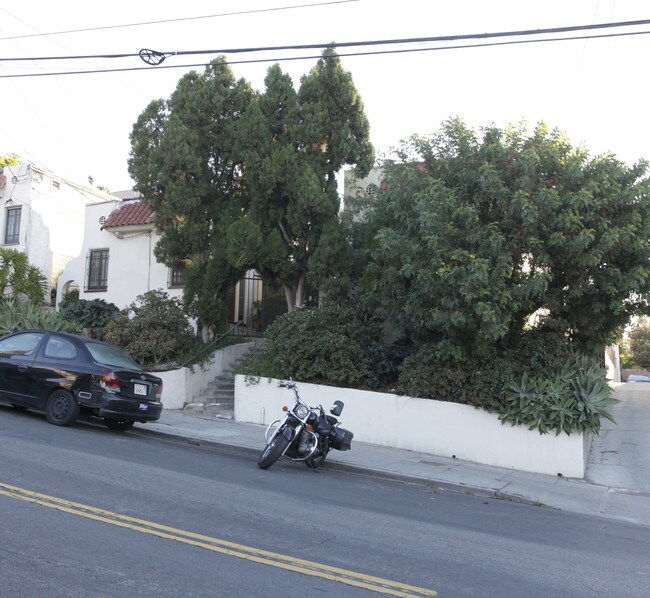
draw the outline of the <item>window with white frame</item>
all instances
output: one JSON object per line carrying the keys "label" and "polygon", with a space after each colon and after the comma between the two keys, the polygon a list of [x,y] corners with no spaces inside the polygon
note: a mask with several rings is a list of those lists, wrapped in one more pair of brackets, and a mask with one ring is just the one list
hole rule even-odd
{"label": "window with white frame", "polygon": [[4,244],[19,244],[21,215],[21,207],[11,207],[6,209],[6,216],[5,237]]}
{"label": "window with white frame", "polygon": [[96,249],[89,251],[87,257],[86,280],[85,290],[90,292],[97,291],[107,291],[109,249]]}

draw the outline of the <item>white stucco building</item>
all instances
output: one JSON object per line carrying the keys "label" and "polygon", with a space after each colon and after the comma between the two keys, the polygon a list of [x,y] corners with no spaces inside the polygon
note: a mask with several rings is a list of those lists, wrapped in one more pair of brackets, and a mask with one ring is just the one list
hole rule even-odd
{"label": "white stucco building", "polygon": [[18,250],[26,254],[30,263],[40,269],[50,285],[54,284],[57,276],[69,261],[80,253],[83,241],[86,205],[104,201],[111,196],[104,192],[71,182],[45,169],[27,163],[0,168],[0,242],[2,246]]}
{"label": "white stucco building", "polygon": [[121,199],[115,195],[111,201],[86,205],[84,239],[75,258],[69,262],[60,277],[57,296],[57,304],[69,290],[78,289],[80,298],[87,300],[100,298],[122,309],[134,301],[137,296],[151,290],[161,289],[171,297],[181,297],[184,283],[182,267],[169,268],[157,261],[154,255],[154,249],[160,237],[154,228],[152,208],[133,193],[130,198]]}
{"label": "white stucco building", "polygon": [[[113,195],[111,200],[86,206],[84,240],[77,257],[69,261],[60,277],[57,292],[57,305],[70,290],[78,289],[80,299],[90,300],[100,298],[122,309],[134,302],[139,295],[151,290],[161,290],[171,297],[182,297],[185,281],[183,264],[169,268],[156,260],[154,250],[161,237],[154,225],[154,212],[152,206],[135,192],[123,192]],[[287,311],[284,296],[269,292],[255,271],[250,271],[230,291],[228,298],[229,318],[230,324],[240,323],[239,332],[249,334],[258,333],[280,313]]]}

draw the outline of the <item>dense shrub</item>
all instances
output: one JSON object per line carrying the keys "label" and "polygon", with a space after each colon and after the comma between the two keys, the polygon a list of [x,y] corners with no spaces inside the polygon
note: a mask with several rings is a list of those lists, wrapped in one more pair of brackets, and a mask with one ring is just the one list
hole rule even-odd
{"label": "dense shrub", "polygon": [[571,348],[562,335],[534,332],[502,344],[489,360],[470,359],[457,363],[441,359],[432,346],[424,346],[415,354],[405,359],[399,382],[400,392],[407,395],[468,404],[498,413],[502,422],[524,425],[541,433],[599,432],[602,417],[613,421],[608,407],[616,402],[607,383],[606,372],[597,359],[572,353]]}
{"label": "dense shrub", "polygon": [[404,360],[413,350],[401,345],[386,346],[381,344],[375,344],[365,348],[364,355],[368,362],[369,366],[369,372],[364,382],[368,388],[376,390],[385,390],[392,391],[396,390],[395,386],[398,380],[401,367]]}
{"label": "dense shrub", "polygon": [[194,334],[179,300],[168,296],[164,291],[154,290],[139,296],[126,308],[120,311],[116,318],[109,322],[105,329],[104,337],[107,342],[121,347],[144,367],[156,366],[165,363],[174,364],[194,343]]}
{"label": "dense shrub", "polygon": [[405,395],[468,404],[495,412],[502,410],[506,396],[506,389],[521,378],[527,370],[531,375],[540,376],[562,368],[572,356],[571,350],[563,335],[546,332],[532,332],[513,338],[508,338],[496,346],[493,353],[489,359],[472,358],[456,361],[441,356],[434,345],[425,345],[404,360],[399,379],[399,392]]}
{"label": "dense shrub", "polygon": [[261,356],[250,363],[242,373],[279,378],[293,378],[306,382],[363,387],[371,376],[372,364],[367,348],[378,344],[381,333],[380,323],[365,315],[360,308],[327,306],[319,309],[298,308],[276,319],[266,332],[267,344]]}
{"label": "dense shrub", "polygon": [[119,309],[115,304],[107,302],[103,299],[86,300],[77,298],[73,296],[66,296],[61,302],[59,309],[61,316],[68,321],[77,323],[82,328],[93,328],[104,327],[118,315]]}
{"label": "dense shrub", "polygon": [[494,356],[490,361],[481,360],[454,362],[440,358],[431,346],[424,346],[418,351],[405,359],[399,379],[399,393],[409,396],[468,404],[494,411],[498,410],[503,396],[503,389],[505,384],[512,381],[512,366],[507,359]]}

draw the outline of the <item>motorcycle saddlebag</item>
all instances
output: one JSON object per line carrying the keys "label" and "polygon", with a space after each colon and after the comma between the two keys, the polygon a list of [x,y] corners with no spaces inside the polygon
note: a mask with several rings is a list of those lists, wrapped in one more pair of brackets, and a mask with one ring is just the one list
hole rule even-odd
{"label": "motorcycle saddlebag", "polygon": [[332,448],[343,451],[350,450],[353,437],[353,433],[345,429],[338,427],[333,427],[330,434],[329,443]]}

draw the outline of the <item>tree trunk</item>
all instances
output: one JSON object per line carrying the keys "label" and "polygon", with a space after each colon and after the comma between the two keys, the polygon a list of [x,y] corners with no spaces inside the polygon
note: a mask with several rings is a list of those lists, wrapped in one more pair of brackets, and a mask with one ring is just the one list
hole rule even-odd
{"label": "tree trunk", "polygon": [[294,309],[303,305],[304,303],[306,278],[305,274],[302,274],[299,279],[297,285],[293,286],[283,283],[283,287],[287,303],[288,312]]}

